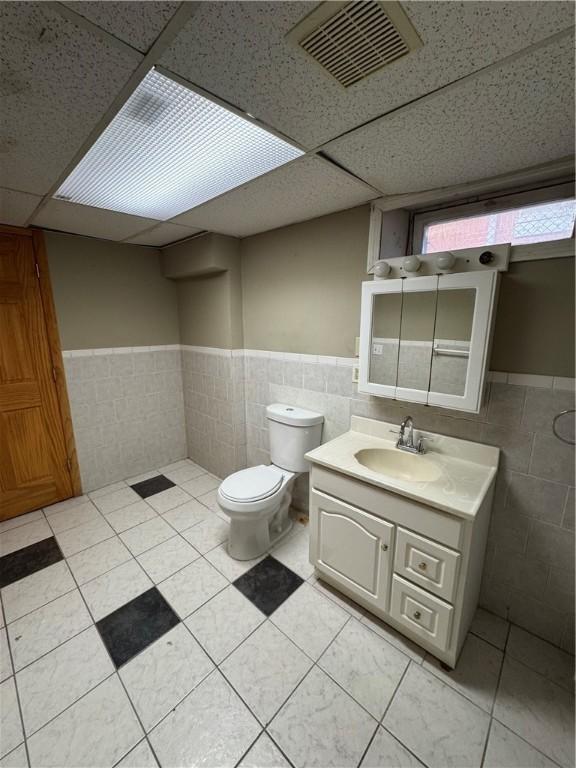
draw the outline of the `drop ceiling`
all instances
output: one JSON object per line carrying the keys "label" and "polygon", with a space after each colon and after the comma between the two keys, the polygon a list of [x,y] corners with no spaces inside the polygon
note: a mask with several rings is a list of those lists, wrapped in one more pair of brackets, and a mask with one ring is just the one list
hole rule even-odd
{"label": "drop ceiling", "polygon": [[[462,2],[437,0],[401,3],[424,46],[348,88],[343,88],[285,36],[319,4],[308,2],[227,2],[177,3],[141,2],[0,3],[0,44],[5,62],[0,79],[0,222],[17,225],[32,225],[157,247],[209,230],[242,237],[358,205],[373,198],[473,181],[574,154],[573,4],[566,2]],[[166,222],[51,199],[56,189],[114,116],[120,106],[154,65],[254,117],[307,151],[306,156]]]}
{"label": "drop ceiling", "polygon": [[195,226],[223,234],[243,237],[362,204],[378,196],[374,189],[327,161],[315,156],[307,156],[294,161],[226,194],[177,217],[175,221],[190,226]]}

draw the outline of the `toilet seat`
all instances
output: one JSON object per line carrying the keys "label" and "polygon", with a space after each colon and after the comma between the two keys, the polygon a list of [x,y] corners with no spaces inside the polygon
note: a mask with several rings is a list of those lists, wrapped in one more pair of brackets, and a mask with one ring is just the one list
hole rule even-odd
{"label": "toilet seat", "polygon": [[273,466],[260,465],[235,472],[224,480],[219,489],[220,494],[229,501],[237,503],[251,503],[263,500],[275,494],[283,483],[284,473]]}

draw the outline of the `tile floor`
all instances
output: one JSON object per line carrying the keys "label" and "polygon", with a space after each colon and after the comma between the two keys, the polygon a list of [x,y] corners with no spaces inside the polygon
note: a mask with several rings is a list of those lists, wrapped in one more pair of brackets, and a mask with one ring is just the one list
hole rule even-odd
{"label": "tile floor", "polygon": [[187,460],[0,524],[0,587],[0,766],[74,766],[270,768],[283,766],[444,767],[528,768],[574,765],[574,658],[498,617],[479,610],[456,670],[448,674],[432,657],[317,579],[307,559],[308,529],[299,524],[271,555],[246,564],[232,560],[226,553],[227,522],[214,501],[218,479]]}

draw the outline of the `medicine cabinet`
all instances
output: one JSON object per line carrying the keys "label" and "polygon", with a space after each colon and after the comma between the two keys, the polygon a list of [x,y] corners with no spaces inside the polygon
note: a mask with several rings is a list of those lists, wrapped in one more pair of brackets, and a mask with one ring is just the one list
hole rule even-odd
{"label": "medicine cabinet", "polygon": [[364,282],[362,286],[359,391],[378,396],[473,412],[480,410],[490,347],[498,274],[496,269],[484,272],[475,271],[455,274]]}

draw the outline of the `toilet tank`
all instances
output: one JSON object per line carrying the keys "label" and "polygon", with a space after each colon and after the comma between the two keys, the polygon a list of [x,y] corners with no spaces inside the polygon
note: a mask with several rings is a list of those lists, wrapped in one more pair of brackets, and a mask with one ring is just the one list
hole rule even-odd
{"label": "toilet tank", "polygon": [[324,417],[320,414],[294,406],[283,404],[272,404],[267,407],[266,414],[268,421],[271,462],[276,466],[294,472],[305,472],[309,471],[310,466],[308,461],[303,458],[306,453],[320,445]]}

